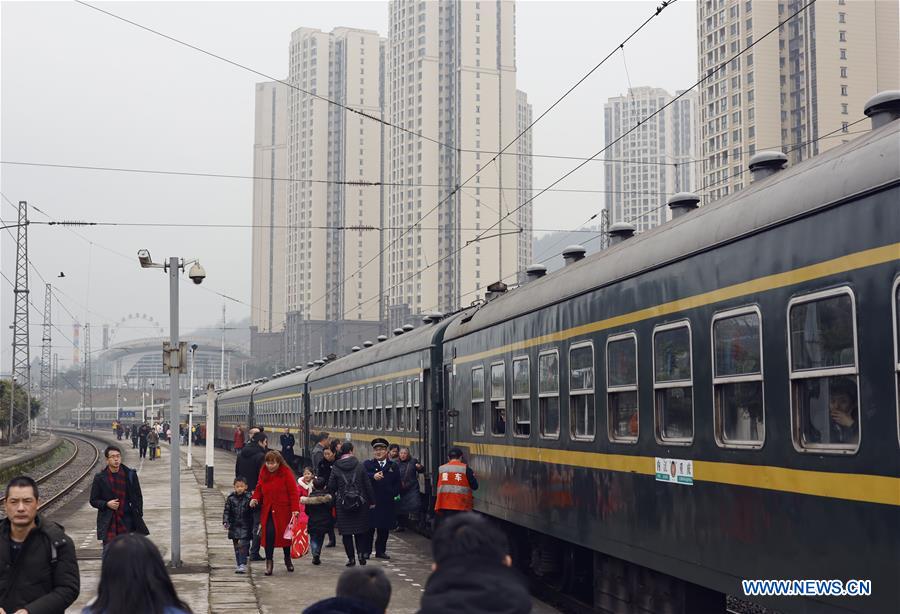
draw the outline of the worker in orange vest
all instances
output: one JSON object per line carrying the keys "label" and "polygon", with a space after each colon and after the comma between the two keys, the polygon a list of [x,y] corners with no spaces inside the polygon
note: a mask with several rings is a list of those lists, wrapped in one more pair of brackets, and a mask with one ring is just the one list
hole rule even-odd
{"label": "worker in orange vest", "polygon": [[478,489],[478,483],[473,471],[462,460],[463,454],[461,449],[454,447],[448,451],[448,462],[440,467],[438,474],[437,495],[435,505],[435,528],[446,519],[458,513],[473,510],[473,491]]}

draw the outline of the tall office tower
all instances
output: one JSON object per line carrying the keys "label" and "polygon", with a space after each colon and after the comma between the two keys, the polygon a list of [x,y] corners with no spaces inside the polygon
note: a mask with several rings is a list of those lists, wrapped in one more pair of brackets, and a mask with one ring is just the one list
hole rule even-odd
{"label": "tall office tower", "polygon": [[516,223],[522,231],[518,236],[518,273],[517,278],[520,283],[526,280],[525,268],[532,263],[533,243],[533,207],[531,201],[533,194],[533,183],[532,132],[528,129],[533,119],[532,105],[528,103],[527,93],[517,89],[516,135],[522,135],[516,143],[517,176]]}
{"label": "tall office tower", "polygon": [[[287,314],[286,353],[288,364],[297,364],[332,352],[345,353],[358,337],[375,338],[379,328],[381,282],[377,263],[361,268],[381,251],[381,187],[349,184],[382,181],[382,125],[376,120],[382,117],[384,40],[374,31],[338,27],[330,33],[303,27],[292,34],[290,53],[290,82],[298,87],[288,94],[288,189],[286,257],[286,308]],[[306,91],[343,104],[350,110],[311,96]]]}
{"label": "tall office tower", "polygon": [[[693,162],[696,152],[696,131],[695,127],[696,95],[689,93],[672,103],[673,97],[665,89],[646,87],[629,88],[627,95],[610,98],[604,106],[604,139],[607,146],[615,142],[603,155],[608,161],[604,162],[606,200],[610,223],[627,222],[633,223],[639,233],[665,222],[669,215],[666,205],[668,194],[695,189],[696,166]],[[629,131],[670,102],[671,104],[638,128],[623,137]]]}
{"label": "tall office tower", "polygon": [[[515,275],[519,266],[517,220],[512,214],[517,202],[517,156],[502,156],[488,165],[492,155],[515,138],[517,100],[514,34],[514,2],[507,0],[456,1],[452,0],[392,0],[389,5],[389,45],[386,76],[389,86],[387,120],[421,136],[393,128],[386,129],[386,151],[389,162],[387,181],[391,183],[386,204],[386,225],[393,229],[386,235],[385,292],[390,326],[395,326],[429,310],[449,311],[482,295],[488,284]],[[480,171],[464,188],[453,194],[453,189]]]}
{"label": "tall office tower", "polygon": [[281,82],[256,83],[255,100],[255,120],[253,202],[251,324],[259,333],[276,333],[283,331],[285,306],[285,249],[288,182],[284,180],[287,176],[287,119],[289,87]]}
{"label": "tall office tower", "polygon": [[[786,151],[792,164],[808,158],[852,138],[840,133],[864,129],[849,125],[861,117],[865,101],[879,91],[898,88],[900,61],[897,2],[877,0],[819,0],[764,40],[760,37],[805,5],[799,0],[762,1],[701,0],[697,2],[700,76],[709,74],[726,60],[729,64],[703,84],[700,93],[701,156],[704,160],[702,186],[710,200],[732,193],[749,184],[748,160],[758,150],[773,149]],[[756,40],[760,42],[742,56],[731,59]]]}

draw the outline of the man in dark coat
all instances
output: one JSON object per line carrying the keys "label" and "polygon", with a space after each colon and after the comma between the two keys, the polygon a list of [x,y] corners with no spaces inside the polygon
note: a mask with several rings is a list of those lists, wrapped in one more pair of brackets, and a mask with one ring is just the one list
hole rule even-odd
{"label": "man in dark coat", "polygon": [[6,488],[5,510],[7,515],[0,523],[0,610],[9,614],[24,612],[31,614],[54,614],[63,612],[77,599],[80,588],[80,579],[74,544],[60,525],[42,518],[37,514],[39,502],[37,485],[31,477],[20,476],[10,481]]}
{"label": "man in dark coat", "polygon": [[513,567],[505,534],[493,526],[489,520],[473,512],[464,512],[452,517],[442,524],[432,539],[433,571],[427,582],[420,604],[419,614],[458,614],[463,611],[469,614],[529,614],[532,609],[532,602],[525,580]]}
{"label": "man in dark coat", "polygon": [[396,507],[397,532],[403,532],[412,514],[414,522],[418,523],[421,509],[421,500],[419,488],[418,475],[424,472],[424,467],[416,458],[412,457],[408,447],[398,448],[398,458],[396,462],[400,470],[400,500]]}
{"label": "man in dark coat", "polygon": [[[235,476],[243,476],[247,479],[248,490],[252,493],[256,488],[260,471],[264,463],[265,456],[268,449],[268,442],[267,435],[263,432],[257,432],[252,437],[250,443],[244,446],[236,459]],[[250,551],[250,561],[260,561],[265,560],[260,555],[260,536],[259,532],[261,507],[254,507],[253,516],[254,521]]]}
{"label": "man in dark coat", "polygon": [[102,541],[104,556],[111,541],[119,535],[127,533],[139,533],[147,536],[150,532],[143,520],[143,500],[141,488],[136,470],[127,467],[121,462],[122,452],[117,446],[108,446],[104,451],[108,467],[94,475],[90,496],[90,505],[97,509],[97,539]]}
{"label": "man in dark coat", "polygon": [[375,494],[375,507],[369,511],[369,535],[366,546],[365,557],[370,558],[374,541],[375,558],[390,560],[386,550],[389,532],[394,527],[396,502],[395,498],[399,496],[401,476],[399,465],[387,458],[388,441],[383,438],[375,438],[371,443],[374,453],[375,459],[365,461],[364,466],[367,474],[372,481]]}
{"label": "man in dark coat", "polygon": [[148,441],[148,437],[151,430],[150,425],[144,422],[138,430],[140,451],[140,458],[146,458],[147,453]]}
{"label": "man in dark coat", "polygon": [[[346,440],[341,447],[341,456],[334,464],[326,489],[335,496],[337,517],[336,525],[341,535],[348,561],[346,566],[351,567],[357,564],[355,557],[358,552],[359,565],[366,565],[365,549],[369,530],[368,509],[375,506],[375,494],[372,484],[363,466],[353,454],[353,444]],[[354,495],[362,499],[361,503],[353,509],[348,509],[347,501],[354,499]]]}
{"label": "man in dark coat", "polygon": [[295,439],[294,435],[290,433],[290,429],[286,428],[284,433],[280,437],[281,453],[290,468],[296,469],[295,464],[295,455],[294,451]]}
{"label": "man in dark coat", "polygon": [[326,447],[328,447],[328,443],[330,435],[326,432],[321,432],[316,435],[316,442],[311,454],[312,456],[311,460],[313,469],[317,468],[323,459],[323,452]]}

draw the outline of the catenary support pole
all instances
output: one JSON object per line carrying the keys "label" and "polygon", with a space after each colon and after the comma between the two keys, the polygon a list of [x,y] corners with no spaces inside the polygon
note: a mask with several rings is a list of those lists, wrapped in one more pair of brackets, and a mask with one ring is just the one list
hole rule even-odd
{"label": "catenary support pole", "polygon": [[216,394],[214,385],[210,382],[207,387],[206,427],[205,451],[206,455],[205,463],[206,467],[206,484],[207,488],[214,488],[214,459],[215,435],[215,396]]}
{"label": "catenary support pole", "polygon": [[[170,471],[171,493],[171,557],[170,566],[176,568],[181,566],[180,543],[180,436],[170,437]],[[179,345],[179,297],[178,290],[180,266],[178,257],[169,257],[168,270],[170,286],[170,347],[177,356]],[[179,368],[171,368],[169,373],[170,381],[170,423],[177,432],[180,417],[178,409],[179,396],[178,392],[179,380]]]}

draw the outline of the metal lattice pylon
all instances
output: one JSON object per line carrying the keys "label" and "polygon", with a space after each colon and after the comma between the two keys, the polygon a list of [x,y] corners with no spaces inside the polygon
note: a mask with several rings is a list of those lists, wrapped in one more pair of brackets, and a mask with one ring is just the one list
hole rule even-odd
{"label": "metal lattice pylon", "polygon": [[45,426],[49,426],[49,413],[52,383],[51,362],[52,347],[51,342],[52,319],[51,318],[51,305],[52,293],[51,284],[47,283],[45,286],[45,296],[42,333],[42,346],[40,370],[40,395],[41,405],[44,410],[44,418]]}
{"label": "metal lattice pylon", "polygon": [[30,350],[29,327],[29,295],[28,280],[27,201],[19,201],[18,212],[16,268],[14,291],[14,307],[12,373],[14,380],[26,393],[26,406],[18,409],[13,402],[10,408],[10,428],[9,439],[11,443],[21,435],[23,423],[27,423],[30,412]]}
{"label": "metal lattice pylon", "polygon": [[604,208],[601,212],[600,227],[601,232],[600,237],[600,250],[606,250],[609,246],[609,217],[608,210]]}
{"label": "metal lattice pylon", "polygon": [[90,410],[91,430],[93,430],[94,414],[93,410],[92,397],[91,348],[91,343],[90,324],[86,323],[83,329],[84,333],[83,348],[82,373],[82,412],[85,408]]}

